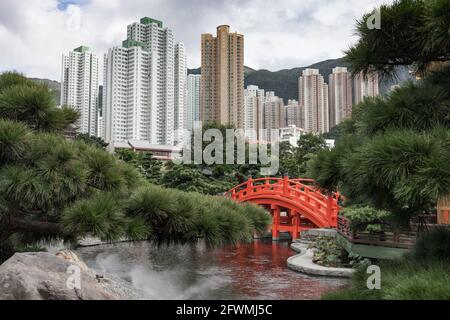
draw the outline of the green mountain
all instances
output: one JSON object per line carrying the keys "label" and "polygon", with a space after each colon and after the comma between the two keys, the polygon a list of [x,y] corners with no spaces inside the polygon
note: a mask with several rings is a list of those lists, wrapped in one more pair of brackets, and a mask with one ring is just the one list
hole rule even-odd
{"label": "green mountain", "polygon": [[[267,91],[274,91],[276,95],[283,98],[286,104],[288,99],[298,99],[298,79],[304,69],[309,68],[319,69],[320,73],[324,76],[324,80],[328,83],[329,74],[332,73],[332,69],[339,66],[342,67],[349,67],[349,65],[340,58],[338,59],[331,59],[319,62],[306,67],[301,67],[290,69],[285,69],[274,72],[265,69],[257,70],[247,67],[245,67],[245,86],[250,85],[256,85]],[[380,81],[380,93],[384,95],[387,93],[392,85],[396,84],[409,79],[413,79],[409,74],[406,67],[398,67],[397,79],[384,79]],[[189,74],[200,74],[200,68],[187,70]]]}

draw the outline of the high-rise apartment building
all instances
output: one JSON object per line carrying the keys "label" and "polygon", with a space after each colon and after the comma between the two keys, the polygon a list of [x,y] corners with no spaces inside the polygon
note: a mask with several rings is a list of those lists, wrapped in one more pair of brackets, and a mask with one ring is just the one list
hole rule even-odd
{"label": "high-rise apartment building", "polygon": [[363,101],[364,97],[374,97],[379,95],[379,80],[378,73],[371,73],[365,76],[361,72],[354,77],[354,103],[355,105]]}
{"label": "high-rise apartment building", "polygon": [[264,107],[264,133],[261,138],[264,140],[271,141],[278,138],[272,134],[272,130],[281,128],[286,126],[286,112],[284,104],[283,99],[275,95],[273,91],[266,92]]}
{"label": "high-rise apartment building", "polygon": [[352,81],[351,74],[347,70],[347,68],[341,67],[335,67],[329,77],[329,127],[330,129],[339,124],[343,120],[351,116],[352,108]]}
{"label": "high-rise apartment building", "polygon": [[202,34],[201,41],[201,98],[200,102],[201,108],[201,118],[203,123],[210,123],[231,124],[238,128],[244,128],[244,36],[237,33],[230,33],[230,27],[227,25],[222,25],[217,28],[217,37],[210,34]]}
{"label": "high-rise apartment building", "polygon": [[129,140],[144,140],[154,144],[164,144],[171,145],[175,142],[174,132],[180,122],[174,118],[181,118],[185,92],[183,88],[185,81],[186,68],[184,48],[181,44],[176,44],[171,29],[163,27],[163,22],[145,17],[127,27],[127,39],[123,41],[122,45],[110,49],[105,60],[105,77],[104,86],[105,108],[104,112],[105,130],[105,141],[110,142],[117,142]]}
{"label": "high-rise apartment building", "polygon": [[97,112],[98,90],[98,59],[94,53],[90,52],[89,48],[84,46],[80,46],[67,54],[63,54],[62,59],[61,94],[61,105],[66,105],[71,107],[79,112],[80,117],[76,125],[78,132],[88,134],[93,136],[97,136]]}
{"label": "high-rise apartment building", "polygon": [[318,69],[311,69],[309,68],[304,70],[299,79],[299,103],[304,109],[305,118],[304,125],[306,132],[324,133],[329,131],[329,121],[328,98],[328,86],[324,81],[323,76],[320,74]]}
{"label": "high-rise apartment building", "polygon": [[188,130],[199,129],[200,113],[200,87],[201,75],[197,75],[189,74],[187,82],[187,104],[185,114],[185,121],[184,128]]}
{"label": "high-rise apartment building", "polygon": [[98,91],[97,111],[97,137],[104,139],[104,123],[103,112],[104,108],[103,99],[104,96],[103,91],[103,85],[100,85]]}
{"label": "high-rise apartment building", "polygon": [[286,126],[295,126],[302,129],[304,120],[304,115],[297,100],[289,99],[286,108]]}
{"label": "high-rise apartment building", "polygon": [[250,85],[244,91],[244,128],[247,133],[247,137],[256,140],[261,134],[261,130],[263,129],[264,117],[264,106],[265,96],[264,89],[260,89],[258,86]]}
{"label": "high-rise apartment building", "polygon": [[176,134],[178,129],[181,129],[174,137],[174,143],[176,144],[180,143],[183,137],[180,137],[181,131],[184,127],[187,92],[187,62],[185,48],[182,43],[177,43],[175,46],[175,62],[174,95],[175,100],[174,107],[174,131]]}
{"label": "high-rise apartment building", "polygon": [[105,60],[106,76],[104,83],[105,111],[104,115],[105,129],[105,142],[122,142],[128,140],[145,140],[150,141],[152,138],[152,114],[150,95],[150,55],[148,47],[144,43],[130,40],[125,40],[121,46],[115,47],[109,50]]}

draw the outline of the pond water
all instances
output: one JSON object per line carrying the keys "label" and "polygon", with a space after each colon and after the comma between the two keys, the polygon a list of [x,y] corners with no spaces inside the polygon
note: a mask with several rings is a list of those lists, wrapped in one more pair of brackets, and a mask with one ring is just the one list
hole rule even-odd
{"label": "pond water", "polygon": [[338,290],[348,285],[348,280],[332,278],[315,277],[309,276],[289,270],[286,265],[287,258],[295,254],[289,247],[289,242],[273,242],[269,240],[256,240],[252,243],[240,245],[236,247],[229,246],[220,248],[210,248],[201,244],[193,245],[178,245],[158,246],[150,242],[122,243],[77,249],[77,254],[92,268],[118,276],[129,281],[136,287],[144,291],[147,299],[303,299],[319,299],[323,293]]}

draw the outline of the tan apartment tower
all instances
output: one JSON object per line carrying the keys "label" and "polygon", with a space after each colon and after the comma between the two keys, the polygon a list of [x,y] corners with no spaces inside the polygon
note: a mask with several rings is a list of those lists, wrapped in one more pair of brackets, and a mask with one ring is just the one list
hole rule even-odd
{"label": "tan apartment tower", "polygon": [[366,75],[365,76],[361,73],[356,74],[354,77],[354,105],[358,104],[363,101],[365,97],[374,97],[379,95],[379,80],[378,73],[374,72]]}
{"label": "tan apartment tower", "polygon": [[299,105],[304,111],[304,128],[307,132],[320,133],[325,133],[329,131],[329,114],[328,91],[328,87],[318,69],[308,69],[310,68],[304,70],[299,79]]}
{"label": "tan apartment tower", "polygon": [[244,36],[237,33],[230,33],[230,27],[227,25],[222,25],[217,28],[217,37],[210,34],[202,34],[201,39],[201,62],[200,115],[202,123],[212,123],[229,124],[233,125],[237,128],[244,128]]}
{"label": "tan apartment tower", "polygon": [[345,119],[351,117],[352,107],[352,79],[351,75],[345,67],[335,67],[329,77],[329,127],[330,129],[337,125]]}

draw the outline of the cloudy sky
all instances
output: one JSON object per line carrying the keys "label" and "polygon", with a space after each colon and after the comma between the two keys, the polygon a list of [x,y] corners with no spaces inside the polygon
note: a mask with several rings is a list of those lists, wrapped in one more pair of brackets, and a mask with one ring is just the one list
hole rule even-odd
{"label": "cloudy sky", "polygon": [[391,0],[0,0],[0,71],[9,70],[18,70],[30,76],[60,80],[60,55],[82,44],[89,46],[100,56],[110,47],[120,44],[126,37],[126,26],[144,16],[152,17],[163,21],[165,25],[173,30],[177,41],[183,42],[187,48],[189,67],[198,67],[200,63],[200,33],[215,33],[216,25],[229,24],[232,31],[237,31],[245,35],[245,64],[253,68],[275,70],[304,66],[326,59],[341,57],[342,51],[357,40],[354,36],[354,21],[365,12],[382,3],[391,2]]}

